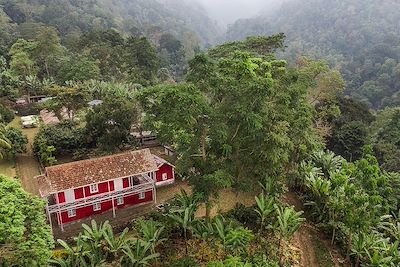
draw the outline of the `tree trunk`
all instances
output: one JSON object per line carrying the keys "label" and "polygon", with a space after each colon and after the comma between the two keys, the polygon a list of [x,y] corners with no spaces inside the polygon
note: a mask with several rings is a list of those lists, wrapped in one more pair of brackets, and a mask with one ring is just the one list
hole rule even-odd
{"label": "tree trunk", "polygon": [[331,245],[335,244],[334,243],[336,231],[336,229],[334,226],[333,228],[331,241]]}
{"label": "tree trunk", "polygon": [[50,77],[48,66],[47,60],[45,60],[45,66],[47,77],[47,78],[51,78]]}
{"label": "tree trunk", "polygon": [[206,162],[207,159],[206,154],[206,143],[207,133],[208,131],[206,127],[204,127],[203,130],[201,137],[201,153],[203,161]]}
{"label": "tree trunk", "polygon": [[346,261],[350,262],[350,256],[352,244],[352,233],[350,233],[348,241],[347,248]]}
{"label": "tree trunk", "polygon": [[357,256],[356,261],[355,267],[359,267],[360,265],[360,256]]}

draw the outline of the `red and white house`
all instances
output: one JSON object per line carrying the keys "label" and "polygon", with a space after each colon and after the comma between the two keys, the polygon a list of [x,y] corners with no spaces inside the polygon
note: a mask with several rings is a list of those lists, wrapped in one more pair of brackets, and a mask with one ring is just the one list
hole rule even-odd
{"label": "red and white house", "polygon": [[129,206],[156,203],[156,187],[174,183],[174,166],[158,156],[151,154],[149,148],[135,151],[93,159],[79,161],[45,168],[45,174],[36,177],[42,198],[47,199],[46,211],[51,225],[54,216],[63,231],[63,224],[89,217],[112,210],[114,218],[117,210]]}

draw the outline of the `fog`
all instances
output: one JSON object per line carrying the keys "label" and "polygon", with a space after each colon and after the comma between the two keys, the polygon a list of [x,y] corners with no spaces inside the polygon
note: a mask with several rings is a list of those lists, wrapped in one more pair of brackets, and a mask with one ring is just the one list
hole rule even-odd
{"label": "fog", "polygon": [[211,18],[217,21],[223,27],[236,21],[237,19],[254,17],[264,10],[271,10],[277,8],[283,0],[196,0],[203,5],[208,12]]}

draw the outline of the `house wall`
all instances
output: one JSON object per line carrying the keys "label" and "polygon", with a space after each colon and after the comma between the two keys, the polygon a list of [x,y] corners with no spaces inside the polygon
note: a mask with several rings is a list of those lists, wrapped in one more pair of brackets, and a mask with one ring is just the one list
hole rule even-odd
{"label": "house wall", "polygon": [[[76,209],[76,216],[69,218],[67,211],[61,213],[62,221],[63,223],[67,223],[86,218],[103,213],[112,209],[112,201],[108,200],[101,203],[101,210],[97,211],[93,211],[93,205],[91,205]],[[145,192],[145,199],[139,199],[139,194],[132,195],[124,197],[124,203],[121,205],[117,205],[117,201],[118,200],[114,199],[114,204],[116,209],[124,208],[125,207],[144,203],[153,201],[153,194],[152,190],[148,190],[150,191]]]}
{"label": "house wall", "polygon": [[174,179],[174,168],[168,164],[164,163],[165,164],[161,165],[158,171],[156,171],[156,183],[162,182],[166,182],[162,180],[162,175],[163,173],[167,173],[167,180],[170,181]]}
{"label": "house wall", "polygon": [[[98,183],[98,192],[94,193],[90,193],[90,186],[81,187],[81,188],[74,189],[74,195],[76,200],[86,197],[92,196],[100,194],[114,191],[114,183],[115,182],[112,181],[108,182]],[[59,192],[58,195],[59,202],[57,203],[63,203],[66,201],[65,194],[64,192]]]}

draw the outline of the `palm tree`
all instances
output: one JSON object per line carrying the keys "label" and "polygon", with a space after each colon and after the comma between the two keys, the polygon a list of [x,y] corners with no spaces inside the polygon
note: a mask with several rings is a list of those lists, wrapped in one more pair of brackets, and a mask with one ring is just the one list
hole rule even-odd
{"label": "palm tree", "polygon": [[257,206],[254,210],[259,216],[261,220],[260,230],[260,234],[265,229],[265,225],[266,221],[270,215],[271,215],[274,210],[274,204],[275,202],[273,198],[270,198],[268,201],[264,194],[260,194],[259,198],[256,196],[255,198]]}
{"label": "palm tree", "polygon": [[124,255],[122,256],[120,261],[122,266],[137,267],[150,266],[152,261],[158,257],[159,257],[159,253],[152,253],[150,252],[151,248],[152,245],[149,243],[139,239],[137,239],[133,246],[133,251],[131,246],[126,245],[123,249],[123,251]]}
{"label": "palm tree", "polygon": [[0,122],[0,159],[2,159],[5,157],[6,153],[7,150],[11,148],[11,143],[7,137],[6,136],[6,131],[7,131],[6,127],[2,124]]}

